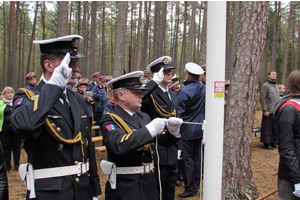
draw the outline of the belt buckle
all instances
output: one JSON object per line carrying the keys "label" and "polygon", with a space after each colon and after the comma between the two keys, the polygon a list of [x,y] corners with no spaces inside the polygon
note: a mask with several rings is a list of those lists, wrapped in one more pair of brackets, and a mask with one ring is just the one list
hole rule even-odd
{"label": "belt buckle", "polygon": [[144,164],[143,166],[144,170],[144,174],[149,174],[151,172],[150,165],[151,164]]}
{"label": "belt buckle", "polygon": [[[82,162],[81,164],[80,162],[80,175],[84,175],[87,171],[87,164]],[[84,165],[85,169],[83,167]]]}

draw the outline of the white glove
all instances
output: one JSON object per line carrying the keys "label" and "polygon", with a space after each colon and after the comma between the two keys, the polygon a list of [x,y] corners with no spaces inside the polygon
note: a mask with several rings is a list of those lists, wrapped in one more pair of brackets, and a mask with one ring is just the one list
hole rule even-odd
{"label": "white glove", "polygon": [[177,159],[179,160],[183,159],[181,157],[181,152],[182,154],[181,150],[178,150],[178,152]]}
{"label": "white glove", "polygon": [[158,84],[162,82],[164,78],[164,71],[163,73],[164,68],[163,67],[158,71],[160,72],[155,73],[153,76],[153,81],[154,81]]}
{"label": "white glove", "polygon": [[300,183],[296,184],[294,184],[295,191],[293,193],[296,197],[300,198]]}
{"label": "white glove", "polygon": [[167,122],[167,119],[163,118],[155,118],[155,119],[150,122],[150,123],[146,125],[146,127],[150,133],[153,139],[156,135],[157,135],[162,133]]}
{"label": "white glove", "polygon": [[71,59],[70,60],[70,55],[71,54],[67,53],[61,62],[61,64],[57,67],[55,68],[53,73],[49,81],[48,82],[49,84],[56,85],[62,88],[66,86],[67,85],[69,80],[72,75],[72,70],[73,69],[69,68],[69,64]]}
{"label": "white glove", "polygon": [[167,125],[167,127],[170,133],[174,136],[178,138],[182,137],[181,136],[179,132],[180,131],[180,127],[183,122],[183,120],[179,118],[174,117],[170,117],[168,120]]}
{"label": "white glove", "polygon": [[96,196],[92,198],[94,199],[92,200],[98,200],[98,197]]}

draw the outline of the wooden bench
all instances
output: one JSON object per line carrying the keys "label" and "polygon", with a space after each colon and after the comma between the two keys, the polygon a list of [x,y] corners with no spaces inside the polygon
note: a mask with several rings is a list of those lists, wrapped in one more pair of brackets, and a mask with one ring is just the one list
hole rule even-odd
{"label": "wooden bench", "polygon": [[[103,136],[95,136],[97,137],[92,137],[92,142],[102,141],[103,140]],[[95,147],[95,150],[104,151],[106,150],[106,147],[104,146],[98,146],[100,147]]]}

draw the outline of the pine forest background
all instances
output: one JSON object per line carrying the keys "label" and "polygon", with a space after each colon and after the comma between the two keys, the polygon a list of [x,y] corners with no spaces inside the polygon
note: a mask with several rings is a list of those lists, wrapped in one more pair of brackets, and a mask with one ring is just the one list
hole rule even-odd
{"label": "pine forest background", "polygon": [[[16,89],[25,85],[24,75],[33,70],[39,78],[42,72],[39,62],[39,45],[32,45],[32,40],[48,39],[68,34],[78,34],[84,36],[84,41],[79,50],[87,57],[79,61],[80,74],[89,79],[95,71],[99,71],[103,75],[119,75],[125,72],[137,70],[144,70],[149,63],[160,56],[169,55],[173,58],[173,64],[182,75],[185,62],[192,61],[203,66],[206,62],[206,20],[207,2],[202,1],[186,2],[167,1],[163,2],[139,2],[83,1],[62,1],[58,2],[52,1],[38,1],[34,2],[24,1],[19,2],[11,1],[3,1],[0,5],[0,33],[0,64],[1,68],[0,83],[1,88],[8,85]],[[261,82],[265,81],[267,71],[274,68],[278,73],[278,83],[284,83],[287,75],[294,69],[298,69],[299,57],[299,46],[300,40],[298,36],[300,31],[299,2],[275,2],[269,2],[269,14],[266,46],[265,51]],[[226,79],[231,79],[231,67],[234,62],[234,54],[239,26],[240,11],[243,2],[227,2],[227,46]],[[118,32],[118,25],[120,21],[127,25],[123,27],[124,31]],[[123,35],[124,40],[120,41]]]}

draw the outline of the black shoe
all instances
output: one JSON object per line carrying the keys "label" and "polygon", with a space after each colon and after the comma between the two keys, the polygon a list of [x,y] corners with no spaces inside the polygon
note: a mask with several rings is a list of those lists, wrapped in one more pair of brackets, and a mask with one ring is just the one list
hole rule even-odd
{"label": "black shoe", "polygon": [[264,143],[264,148],[266,149],[273,150],[275,149],[271,147],[269,143]]}
{"label": "black shoe", "polygon": [[178,197],[183,198],[185,198],[197,196],[198,192],[196,191],[197,192],[193,191],[185,190],[184,193],[183,193],[179,195],[178,196]]}
{"label": "black shoe", "polygon": [[270,146],[273,148],[277,148],[277,147],[274,143],[270,143]]}
{"label": "black shoe", "polygon": [[177,186],[182,186],[182,183],[181,182],[177,180],[175,184]]}
{"label": "black shoe", "polygon": [[15,171],[18,171],[19,167],[19,165],[15,165]]}

